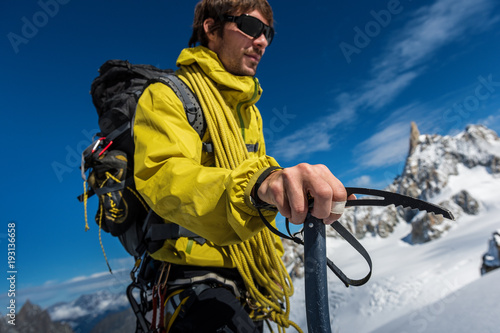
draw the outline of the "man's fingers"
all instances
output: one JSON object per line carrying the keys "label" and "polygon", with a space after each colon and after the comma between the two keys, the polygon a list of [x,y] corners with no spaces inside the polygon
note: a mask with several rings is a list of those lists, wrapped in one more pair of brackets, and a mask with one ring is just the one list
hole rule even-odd
{"label": "man's fingers", "polygon": [[321,180],[322,181],[323,191],[318,193],[313,194],[314,198],[314,206],[312,211],[312,215],[321,219],[331,219],[336,217],[331,214],[337,215],[337,219],[343,212],[347,196],[346,190],[340,181],[330,173],[324,176]]}
{"label": "man's fingers", "polygon": [[283,184],[285,192],[287,195],[288,207],[290,207],[290,212],[288,217],[291,223],[295,224],[299,224],[303,223],[307,215],[308,209],[307,195],[304,192],[302,181],[297,182],[297,177],[303,176],[301,174],[297,175],[296,170],[284,169],[283,176]]}
{"label": "man's fingers", "polygon": [[290,219],[290,223],[299,224],[303,223],[307,215],[309,209],[308,204],[308,198],[310,194],[314,199],[314,203],[311,214],[318,219],[323,219],[326,223],[330,223],[339,218],[343,212],[347,198],[347,194],[343,185],[330,171],[325,165],[312,165],[303,163],[296,166],[280,170],[273,173],[262,183],[257,194],[261,200],[276,205],[282,215]]}

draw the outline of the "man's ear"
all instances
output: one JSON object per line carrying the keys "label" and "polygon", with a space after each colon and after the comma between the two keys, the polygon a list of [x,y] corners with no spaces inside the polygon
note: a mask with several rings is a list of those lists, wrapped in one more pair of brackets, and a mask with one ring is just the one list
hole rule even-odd
{"label": "man's ear", "polygon": [[207,18],[203,23],[203,27],[206,35],[209,41],[215,41],[218,36],[214,29],[214,26],[215,22],[213,18]]}

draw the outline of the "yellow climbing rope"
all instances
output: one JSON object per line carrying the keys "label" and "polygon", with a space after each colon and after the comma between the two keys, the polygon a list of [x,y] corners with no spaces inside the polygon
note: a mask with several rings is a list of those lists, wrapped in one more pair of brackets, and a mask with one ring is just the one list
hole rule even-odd
{"label": "yellow climbing rope", "polygon": [[[279,332],[285,332],[285,328],[292,326],[298,331],[302,332],[298,325],[289,319],[290,307],[289,299],[293,292],[293,285],[290,277],[281,259],[277,253],[273,234],[265,227],[259,234],[244,242],[229,246],[229,252],[232,260],[244,280],[248,293],[249,303],[254,309],[253,320],[270,319],[278,325]],[[214,147],[216,166],[228,169],[234,169],[249,157],[240,129],[232,112],[211,79],[207,77],[197,65],[181,67],[180,74],[188,80],[199,99],[201,106],[204,111],[207,125]]]}
{"label": "yellow climbing rope", "polygon": [[[113,274],[112,270],[107,257],[102,240],[101,232],[102,228],[103,218],[106,218],[104,210],[105,211],[101,198],[99,201],[98,213],[98,219],[97,223],[99,228],[98,233],[98,237],[105,261],[110,273]],[[120,183],[126,180],[121,180],[106,170],[104,179],[96,180],[97,176],[93,174],[91,183],[95,186],[99,186],[100,188],[105,187],[108,180],[111,179],[116,183]],[[87,207],[88,195],[87,181],[84,180],[83,186],[84,186],[83,200],[84,206],[85,231],[89,231]],[[115,206],[117,205],[110,201],[113,206],[110,210],[111,215],[106,217],[109,219],[113,219],[128,215],[126,202],[124,202],[125,206],[125,212]],[[142,205],[145,210],[147,210],[148,206],[139,194],[134,189],[126,185],[126,189],[135,196]],[[111,193],[105,193],[101,196],[111,196]],[[123,170],[120,175],[123,179]]]}
{"label": "yellow climbing rope", "polygon": [[85,227],[85,231],[87,231],[90,229],[88,223],[87,205],[88,195],[87,190],[88,192],[87,186],[87,182],[88,181],[84,180],[83,185],[83,195],[84,211]]}

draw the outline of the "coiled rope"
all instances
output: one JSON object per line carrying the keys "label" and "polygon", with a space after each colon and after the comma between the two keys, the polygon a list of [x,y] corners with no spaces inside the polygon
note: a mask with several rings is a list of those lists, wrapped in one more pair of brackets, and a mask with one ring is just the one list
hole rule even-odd
{"label": "coiled rope", "polygon": [[[277,323],[279,332],[285,332],[285,328],[292,326],[298,331],[302,332],[298,325],[289,319],[290,307],[289,299],[293,292],[293,285],[290,277],[283,262],[277,253],[274,243],[274,238],[269,229],[265,228],[260,232],[250,239],[241,243],[228,246],[231,258],[243,279],[250,299],[250,303],[256,310],[251,315],[254,320],[270,319]],[[207,125],[214,147],[216,166],[222,168],[233,170],[249,157],[241,131],[231,110],[227,105],[214,83],[201,69],[196,63],[192,65],[181,67],[178,73],[187,80],[198,97],[202,108],[204,111]]]}
{"label": "coiled rope", "polygon": [[[102,240],[101,232],[102,228],[103,218],[105,218],[104,207],[102,200],[99,200],[98,215],[98,219],[97,223],[99,228],[98,234],[99,242],[109,271],[112,275],[113,272],[108,260],[104,247]],[[100,188],[105,187],[108,180],[111,179],[116,183],[121,183],[126,181],[118,179],[123,176],[124,170],[120,170],[117,178],[109,172],[105,171],[105,179],[102,181],[96,181],[96,176],[92,176],[92,186],[99,186]],[[84,189],[83,196],[84,209],[85,227],[86,232],[90,229],[88,223],[87,203],[88,199],[88,192],[91,188],[87,188],[87,182],[88,181],[84,180],[83,185]],[[136,197],[143,207],[143,209],[147,211],[149,209],[143,198],[138,194],[136,190],[129,186],[126,186],[126,189]],[[115,207],[110,209],[111,215],[113,216],[106,217],[109,219],[113,219],[117,217],[112,214],[122,214],[121,210]],[[110,193],[106,193],[102,194],[110,196]]]}

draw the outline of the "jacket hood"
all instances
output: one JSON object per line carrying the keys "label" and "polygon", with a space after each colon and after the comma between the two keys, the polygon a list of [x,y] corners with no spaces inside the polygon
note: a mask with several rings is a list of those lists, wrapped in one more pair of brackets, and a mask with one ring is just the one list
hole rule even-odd
{"label": "jacket hood", "polygon": [[206,47],[200,46],[192,48],[187,48],[182,50],[177,60],[177,66],[188,66],[197,63],[206,75],[212,79],[216,83],[219,90],[226,100],[228,102],[236,104],[246,100],[250,104],[254,104],[259,100],[262,93],[262,89],[257,78],[250,76],[240,76],[234,75],[226,71],[217,54]]}

